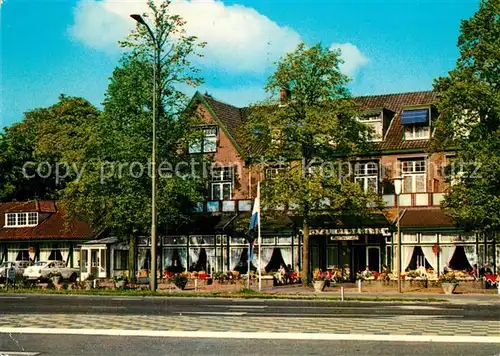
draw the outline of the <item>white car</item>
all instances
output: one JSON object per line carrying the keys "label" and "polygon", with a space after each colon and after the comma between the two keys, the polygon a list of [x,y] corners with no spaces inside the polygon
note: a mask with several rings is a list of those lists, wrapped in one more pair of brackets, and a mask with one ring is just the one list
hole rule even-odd
{"label": "white car", "polygon": [[15,276],[23,276],[24,270],[28,267],[34,264],[32,263],[34,262],[26,261],[5,261],[7,262],[3,262],[0,266],[0,281],[4,281],[7,276],[10,276],[10,279],[12,279],[10,275],[10,270],[14,268],[14,272]]}
{"label": "white car", "polygon": [[32,266],[26,268],[23,275],[30,280],[37,280],[48,279],[55,276],[59,276],[63,279],[68,279],[71,281],[76,281],[79,273],[79,269],[67,267],[65,262],[61,261],[38,261]]}

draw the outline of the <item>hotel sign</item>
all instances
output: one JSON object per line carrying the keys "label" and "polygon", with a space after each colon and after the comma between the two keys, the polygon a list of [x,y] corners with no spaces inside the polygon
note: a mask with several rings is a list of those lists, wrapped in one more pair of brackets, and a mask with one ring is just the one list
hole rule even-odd
{"label": "hotel sign", "polygon": [[391,234],[388,228],[356,228],[352,229],[310,229],[310,235],[332,235],[341,237],[343,236],[366,235],[379,235],[390,236]]}
{"label": "hotel sign", "polygon": [[339,235],[335,236],[331,236],[330,239],[330,240],[335,241],[355,241],[359,240],[359,235]]}

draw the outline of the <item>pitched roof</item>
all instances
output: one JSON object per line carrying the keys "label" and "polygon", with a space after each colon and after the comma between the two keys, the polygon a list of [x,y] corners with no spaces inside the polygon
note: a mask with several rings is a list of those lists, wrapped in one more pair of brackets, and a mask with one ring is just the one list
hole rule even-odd
{"label": "pitched roof", "polygon": [[229,133],[236,142],[237,144],[242,145],[238,140],[238,130],[240,126],[244,121],[244,116],[242,112],[243,109],[230,105],[215,99],[212,97],[207,95],[203,95],[203,97],[210,106],[216,115],[218,119],[222,122],[227,129]]}
{"label": "pitched roof", "polygon": [[[97,236],[96,232],[92,230],[89,224],[83,221],[77,220],[69,220],[62,209],[58,206],[57,202],[51,201],[29,201],[25,202],[12,202],[0,203],[0,240],[28,240],[61,239],[89,239]],[[38,212],[47,216],[39,221],[38,225],[30,227],[5,227],[5,214],[10,212]]]}
{"label": "pitched roof", "polygon": [[[403,140],[404,130],[403,126],[399,120],[403,108],[422,105],[432,105],[436,100],[436,94],[431,91],[421,91],[416,92],[375,95],[355,97],[354,99],[360,106],[362,110],[377,109],[388,109],[396,113],[391,122],[383,142],[376,143],[379,149],[384,150],[423,149],[427,147],[429,143],[429,139],[419,140]],[[224,125],[234,140],[240,145],[237,133],[240,125],[244,123],[249,111],[248,107],[239,108],[216,99],[208,95],[203,95],[203,98],[214,112],[217,117]]]}
{"label": "pitched roof", "polygon": [[385,150],[418,149],[426,148],[429,143],[429,139],[419,140],[403,140],[404,129],[399,119],[402,111],[406,107],[425,105],[432,105],[436,100],[436,94],[431,91],[421,91],[419,92],[414,92],[390,94],[365,96],[357,97],[355,99],[362,109],[385,108],[390,110],[396,113],[390,124],[387,133],[383,142],[377,143],[380,149]]}

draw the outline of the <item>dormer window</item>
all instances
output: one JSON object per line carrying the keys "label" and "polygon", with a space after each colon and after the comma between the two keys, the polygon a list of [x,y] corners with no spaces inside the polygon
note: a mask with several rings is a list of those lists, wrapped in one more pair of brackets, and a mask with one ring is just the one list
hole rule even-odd
{"label": "dormer window", "polygon": [[382,115],[382,111],[372,111],[365,114],[358,118],[358,121],[370,127],[373,131],[369,139],[371,141],[383,141],[383,134],[384,128]]}
{"label": "dormer window", "polygon": [[212,153],[216,152],[217,148],[217,141],[218,127],[214,125],[208,126],[203,127],[203,137],[192,142],[189,146],[188,153]]}
{"label": "dormer window", "polygon": [[419,108],[417,109],[407,109],[402,111],[401,118],[401,124],[404,125],[405,139],[408,140],[430,139],[430,121],[431,117],[430,112],[430,108]]}
{"label": "dormer window", "polygon": [[34,226],[38,225],[38,212],[23,212],[21,213],[7,213],[5,220],[5,227],[21,227]]}

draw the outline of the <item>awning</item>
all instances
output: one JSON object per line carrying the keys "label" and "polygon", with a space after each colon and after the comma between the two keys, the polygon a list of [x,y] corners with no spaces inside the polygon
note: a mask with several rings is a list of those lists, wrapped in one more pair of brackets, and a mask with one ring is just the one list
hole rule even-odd
{"label": "awning", "polygon": [[[347,228],[351,229],[360,228],[386,228],[392,225],[387,219],[383,213],[373,213],[362,218],[354,216],[336,216],[328,214],[317,215],[309,220],[309,227],[316,229],[324,229]],[[303,217],[299,216],[291,217],[297,227],[301,229],[303,225]]]}
{"label": "awning", "polygon": [[[285,233],[290,234],[294,228],[294,224],[292,220],[287,215],[283,214],[284,215],[272,216],[266,215],[261,217],[261,234],[276,233]],[[244,233],[248,231],[250,222],[251,213],[240,213],[230,224],[227,229],[232,228],[234,232]]]}
{"label": "awning", "polygon": [[434,229],[456,228],[458,227],[456,222],[440,208],[433,208],[431,209],[423,208],[421,209],[406,209],[400,221],[401,229],[407,230],[416,229]]}
{"label": "awning", "polygon": [[208,215],[200,214],[185,222],[176,226],[170,225],[168,231],[168,235],[212,235],[216,234],[216,226],[221,222],[223,215]]}
{"label": "awning", "polygon": [[429,120],[429,111],[428,107],[423,109],[413,109],[403,110],[402,114],[401,115],[401,124],[405,125],[409,124],[420,123],[427,123]]}

